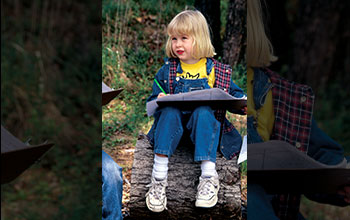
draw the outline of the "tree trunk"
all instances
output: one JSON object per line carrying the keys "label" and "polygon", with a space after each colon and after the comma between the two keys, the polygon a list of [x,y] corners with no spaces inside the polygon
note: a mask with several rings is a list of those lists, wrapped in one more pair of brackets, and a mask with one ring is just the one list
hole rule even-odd
{"label": "tree trunk", "polygon": [[217,54],[217,56],[222,56],[222,41],[220,35],[221,26],[221,22],[220,18],[221,16],[220,5],[220,1],[204,0],[195,0],[195,4],[194,5],[196,9],[202,12],[202,13],[205,17],[209,25],[211,33],[213,45]]}
{"label": "tree trunk", "polygon": [[349,79],[349,60],[350,52],[349,33],[350,17],[348,14],[350,9],[350,5],[349,1],[335,0],[312,0],[308,1],[299,1],[299,11],[296,24],[297,27],[294,34],[293,57],[293,63],[287,77],[298,82],[310,85],[315,91],[327,85],[329,81],[337,78],[342,80]]}
{"label": "tree trunk", "polygon": [[243,63],[245,59],[246,37],[246,18],[247,14],[246,5],[246,0],[230,0],[228,6],[228,10],[226,28],[223,47],[223,59],[224,63],[230,64],[232,68],[238,63]]}
{"label": "tree trunk", "polygon": [[153,148],[149,143],[145,135],[141,135],[137,141],[134,156],[134,161],[132,171],[131,184],[130,201],[129,206],[131,219],[241,219],[240,174],[236,159],[230,160],[226,160],[219,152],[217,155],[217,161],[216,166],[220,181],[220,189],[218,195],[218,202],[215,207],[208,209],[195,208],[196,189],[201,171],[200,164],[193,161],[193,146],[184,145],[182,141],[173,156],[169,158],[168,184],[167,191],[167,206],[168,210],[165,210],[161,213],[154,213],[148,210],[145,201],[145,195],[148,190],[146,185],[150,183],[154,157]]}
{"label": "tree trunk", "polygon": [[287,18],[286,0],[267,0],[266,5],[262,4],[263,9],[264,13],[264,17],[265,31],[273,46],[274,53],[278,58],[277,62],[273,62],[270,68],[280,73],[282,69],[282,66],[286,64],[290,64],[291,60],[291,54],[290,52],[292,43],[291,34],[291,28]]}

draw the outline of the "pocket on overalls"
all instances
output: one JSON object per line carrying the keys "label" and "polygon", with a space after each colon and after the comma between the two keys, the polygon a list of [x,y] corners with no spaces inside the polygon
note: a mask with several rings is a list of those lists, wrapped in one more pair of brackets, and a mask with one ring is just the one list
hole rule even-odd
{"label": "pocket on overalls", "polygon": [[208,80],[205,78],[202,79],[194,80],[193,79],[189,86],[189,90],[188,92],[196,91],[199,90],[210,89],[210,86],[208,84]]}
{"label": "pocket on overalls", "polygon": [[174,82],[174,94],[182,93],[184,89],[184,84],[182,80],[183,79],[179,77],[178,76]]}

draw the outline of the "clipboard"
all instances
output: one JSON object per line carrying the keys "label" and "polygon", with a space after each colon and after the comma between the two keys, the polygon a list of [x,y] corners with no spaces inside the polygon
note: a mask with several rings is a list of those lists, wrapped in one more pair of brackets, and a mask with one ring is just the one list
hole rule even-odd
{"label": "clipboard", "polygon": [[304,153],[299,151],[294,146],[282,141],[269,141],[267,142],[252,144],[248,144],[248,161],[247,166],[249,182],[252,183],[257,183],[263,186],[268,193],[330,193],[328,194],[336,193],[339,188],[346,185],[350,185],[350,170],[347,166],[346,158],[340,163],[335,165],[329,165],[323,164],[315,160]]}
{"label": "clipboard", "polygon": [[117,96],[124,90],[121,88],[114,90],[109,87],[104,83],[102,81],[102,105],[106,105],[107,104]]}
{"label": "clipboard", "polygon": [[[282,170],[278,170],[248,171],[248,175],[249,183],[257,183],[262,185],[267,192],[272,194],[279,193],[318,193],[335,194],[341,187],[350,185],[350,169],[342,168],[326,168],[322,169],[300,169]],[[248,165],[250,160],[248,158]]]}
{"label": "clipboard", "polygon": [[148,117],[149,116],[153,115],[157,108],[160,107],[173,106],[182,110],[192,110],[199,106],[210,106],[214,110],[221,109],[225,109],[229,111],[241,110],[243,107],[247,106],[247,101],[246,97],[238,98],[232,96],[221,89],[217,88],[210,89],[200,90],[178,94],[164,96],[155,100],[149,102],[146,104]]}
{"label": "clipboard", "polygon": [[222,109],[239,110],[246,106],[246,101],[244,100],[194,100],[174,101],[168,101],[159,100],[157,103],[159,107],[174,106],[182,110],[192,110],[200,106],[209,106],[214,110]]}
{"label": "clipboard", "polygon": [[45,143],[38,145],[27,145],[20,141],[2,126],[1,127],[1,184],[7,183],[12,181],[27,169],[41,158],[53,145],[52,143]]}

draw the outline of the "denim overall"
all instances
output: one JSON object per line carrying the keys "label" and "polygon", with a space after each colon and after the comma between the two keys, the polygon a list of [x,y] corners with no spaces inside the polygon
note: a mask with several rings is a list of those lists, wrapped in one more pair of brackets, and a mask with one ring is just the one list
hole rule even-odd
{"label": "denim overall", "polygon": [[[154,147],[154,153],[166,155],[169,157],[173,154],[181,139],[185,128],[190,132],[190,138],[195,146],[194,159],[196,161],[209,160],[215,163],[216,159],[216,154],[220,136],[220,122],[217,121],[214,115],[214,111],[208,106],[201,106],[191,111],[181,111],[175,107],[165,107],[160,109],[154,114],[157,119],[155,130]],[[210,89],[207,78],[191,80],[184,79],[180,77],[176,77],[176,81],[174,81],[174,94],[183,93],[197,90]]]}

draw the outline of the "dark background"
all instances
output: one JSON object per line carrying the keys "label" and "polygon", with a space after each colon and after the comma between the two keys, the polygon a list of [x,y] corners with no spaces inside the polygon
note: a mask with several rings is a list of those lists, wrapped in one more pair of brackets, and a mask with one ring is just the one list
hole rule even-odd
{"label": "dark background", "polygon": [[40,162],[34,165],[26,171],[13,182],[1,186],[1,219],[101,219],[101,213],[101,61],[101,1],[43,1],[39,0],[27,1],[1,1],[1,122],[10,132],[23,141],[31,139],[30,144],[39,144],[45,141],[54,143],[54,147],[46,154]]}
{"label": "dark background", "polygon": [[[279,73],[286,78],[297,82],[311,86],[315,94],[314,116],[320,128],[337,142],[342,145],[345,151],[345,155],[350,156],[350,117],[349,113],[350,103],[350,89],[349,85],[350,81],[350,1],[336,0],[310,0],[306,1],[298,0],[266,0],[266,4],[263,8],[268,12],[265,16],[265,22],[267,29],[267,33],[271,40],[275,53],[279,57],[278,61],[272,64],[269,68]],[[310,220],[314,219],[323,220],[344,219],[348,218],[349,210],[349,206],[344,208],[317,203],[302,197],[301,211],[306,218]]]}
{"label": "dark background", "polygon": [[265,21],[274,50],[279,59],[270,68],[287,78],[296,82],[311,86],[315,94],[316,99],[314,111],[314,115],[319,126],[330,136],[344,147],[346,155],[350,155],[350,116],[348,113],[350,106],[350,89],[349,85],[350,81],[350,18],[349,14],[350,6],[350,1],[334,0],[311,0],[307,1],[289,0],[266,0],[266,4],[264,8],[268,13],[265,17]]}

